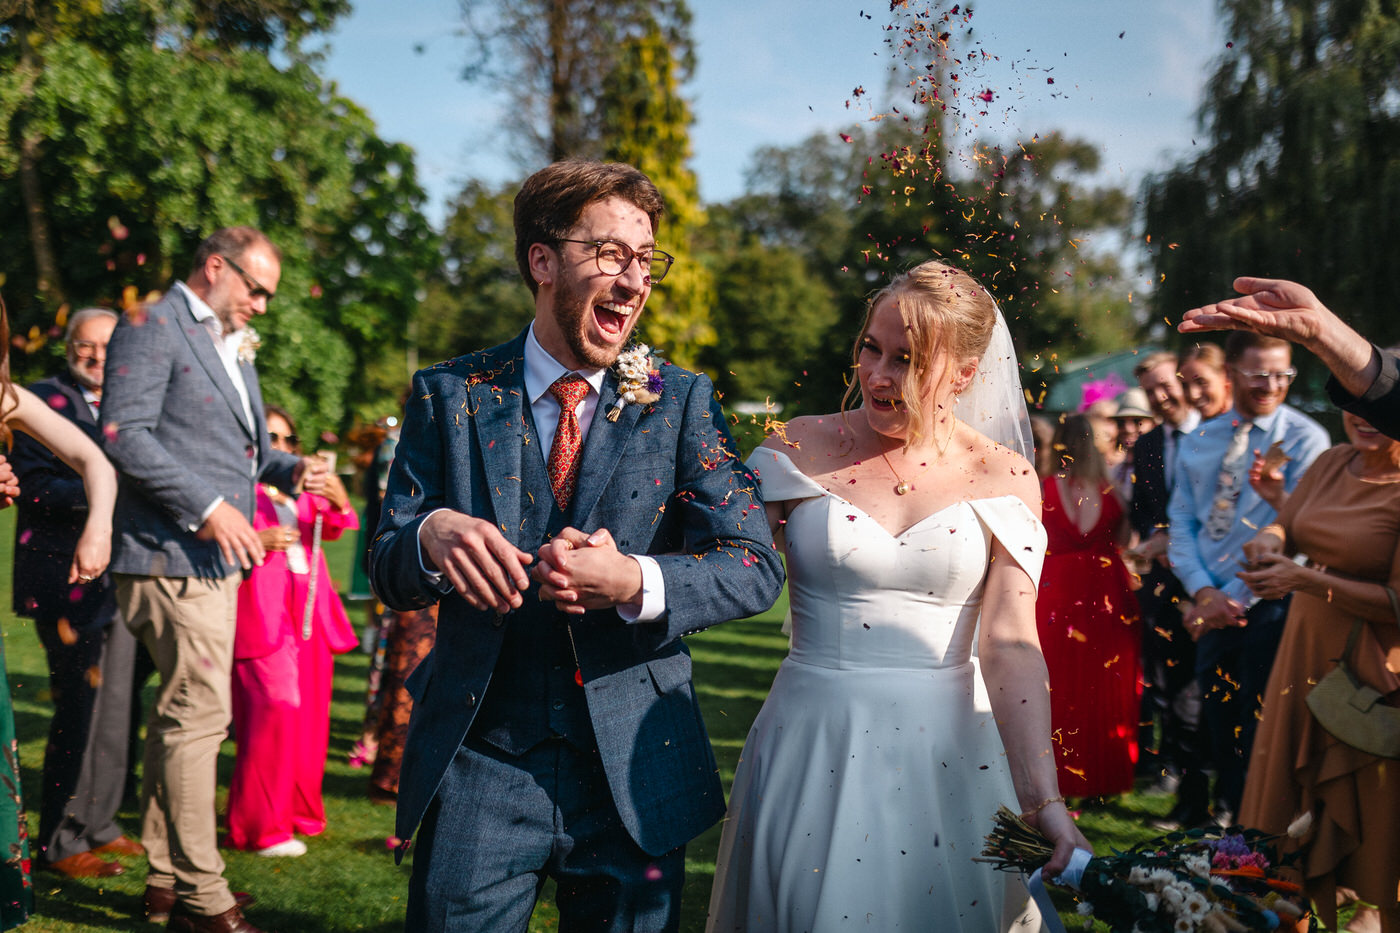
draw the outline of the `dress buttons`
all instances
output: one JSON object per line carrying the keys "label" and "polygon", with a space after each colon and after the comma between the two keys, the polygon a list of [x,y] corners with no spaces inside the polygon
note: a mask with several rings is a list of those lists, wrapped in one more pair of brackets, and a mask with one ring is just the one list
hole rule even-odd
{"label": "dress buttons", "polygon": [[552,708],[556,711],[561,711],[564,705],[562,700],[555,700],[552,704]]}
{"label": "dress buttons", "polygon": [[467,695],[466,700],[468,707],[475,707],[477,700],[477,696],[473,693],[469,692]]}

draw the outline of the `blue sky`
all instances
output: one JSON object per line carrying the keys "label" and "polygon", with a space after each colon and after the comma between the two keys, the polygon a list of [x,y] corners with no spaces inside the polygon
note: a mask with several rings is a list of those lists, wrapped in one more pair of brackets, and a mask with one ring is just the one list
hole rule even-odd
{"label": "blue sky", "polygon": [[[974,78],[995,93],[986,118],[960,135],[1011,142],[1058,129],[1098,144],[1103,154],[1102,180],[1136,187],[1143,175],[1191,152],[1199,94],[1212,62],[1227,51],[1213,0],[989,0],[972,6],[973,37],[980,48],[993,57]],[[885,42],[886,0],[691,0],[699,65],[689,93],[695,105],[694,163],[705,201],[726,201],[743,191],[744,172],[758,146],[795,144],[815,132],[829,132],[873,113],[868,107],[845,108],[854,87],[864,86],[882,106],[893,58]],[[483,87],[464,83],[458,77],[469,43],[459,32],[458,0],[355,0],[353,11],[329,38],[325,71],[343,93],[369,110],[384,137],[409,143],[417,150],[420,178],[431,196],[430,217],[440,220],[445,202],[468,177],[504,181],[527,173],[508,159],[503,106]]]}

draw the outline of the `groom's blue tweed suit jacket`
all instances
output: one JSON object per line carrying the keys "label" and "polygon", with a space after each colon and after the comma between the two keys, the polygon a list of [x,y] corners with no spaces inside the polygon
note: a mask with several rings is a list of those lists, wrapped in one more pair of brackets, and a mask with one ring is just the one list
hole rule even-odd
{"label": "groom's blue tweed suit jacket", "polygon": [[[628,624],[613,610],[591,611],[572,624],[584,689],[563,695],[544,678],[522,676],[533,638],[540,639],[537,665],[553,664],[566,618],[531,587],[521,608],[505,616],[472,608],[454,592],[441,598],[436,647],[408,682],[415,700],[400,780],[396,834],[405,841],[414,834],[467,732],[512,751],[510,733],[534,735],[526,721],[591,724],[617,812],[640,848],[659,855],[687,842],[722,816],[724,804],[715,761],[691,684],[691,661],[680,636],[768,609],[784,581],[755,480],[736,453],[708,378],[663,362],[661,399],[651,405],[627,404],[615,424],[604,417],[617,397],[617,378],[609,372],[583,449],[575,495],[566,516],[554,506],[523,380],[524,332],[510,343],[433,366],[415,375],[371,557],[373,586],[387,605],[402,610],[425,607],[440,598],[420,572],[417,531],[425,515],[441,506],[493,521],[512,544],[533,553],[566,522],[586,532],[607,528],[623,552],[654,555],[665,580],[667,611],[659,620]],[[565,695],[587,706],[554,716],[543,709]],[[488,713],[477,719],[489,692]]]}

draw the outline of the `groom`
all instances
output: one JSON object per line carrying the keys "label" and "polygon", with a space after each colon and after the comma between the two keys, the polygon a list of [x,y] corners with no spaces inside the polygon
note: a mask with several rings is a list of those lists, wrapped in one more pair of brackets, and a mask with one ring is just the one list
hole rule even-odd
{"label": "groom", "polygon": [[402,769],[396,833],[406,841],[421,821],[406,924],[407,931],[524,931],[545,877],[555,878],[561,930],[676,930],[686,843],[722,816],[724,805],[716,764],[691,686],[691,662],[681,636],[770,607],[784,578],[753,477],[736,456],[709,379],[631,350],[613,370],[650,293],[672,263],[653,238],[664,204],[652,181],[630,165],[561,161],[528,178],[515,200],[516,259],[537,308],[532,325],[510,342],[429,368],[416,374],[371,556],[374,588],[387,605],[405,611],[441,601],[436,647],[407,683],[415,702]]}

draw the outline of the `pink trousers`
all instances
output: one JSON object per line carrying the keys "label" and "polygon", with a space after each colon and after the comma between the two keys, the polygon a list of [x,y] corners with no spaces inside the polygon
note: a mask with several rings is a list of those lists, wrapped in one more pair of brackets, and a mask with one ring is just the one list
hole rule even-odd
{"label": "pink trousers", "polygon": [[291,839],[294,832],[318,836],[327,826],[321,790],[329,739],[329,715],[334,659],[319,625],[315,625],[309,642],[293,636],[269,656],[234,661],[232,683],[232,715],[237,751],[227,806],[227,846],[256,851]]}

